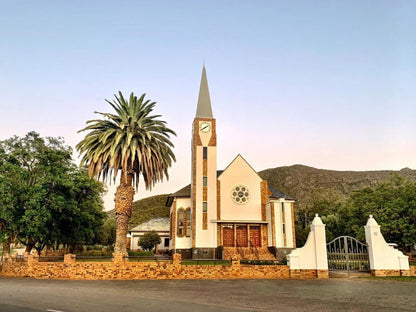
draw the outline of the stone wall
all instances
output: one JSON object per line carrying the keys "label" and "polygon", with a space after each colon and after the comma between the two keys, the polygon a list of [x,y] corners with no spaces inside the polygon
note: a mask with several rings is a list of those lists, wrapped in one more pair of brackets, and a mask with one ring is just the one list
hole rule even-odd
{"label": "stone wall", "polygon": [[242,265],[239,260],[234,260],[231,265],[181,265],[181,255],[174,255],[173,261],[145,262],[130,262],[126,261],[121,257],[117,257],[111,262],[77,262],[74,255],[65,255],[64,262],[39,262],[37,257],[31,256],[27,257],[24,262],[17,262],[16,259],[8,258],[3,264],[1,276],[8,277],[28,277],[44,279],[52,278],[57,279],[90,280],[120,280],[133,279],[137,280],[152,279],[267,279],[310,278],[315,278],[319,276],[317,270],[301,270],[298,272],[292,272],[287,265]]}

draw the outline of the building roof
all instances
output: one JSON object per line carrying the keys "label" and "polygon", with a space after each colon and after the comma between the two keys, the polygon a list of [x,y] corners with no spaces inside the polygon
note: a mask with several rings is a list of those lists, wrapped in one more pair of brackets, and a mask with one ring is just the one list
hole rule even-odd
{"label": "building roof", "polygon": [[[171,206],[174,199],[174,198],[181,197],[190,198],[191,196],[191,183],[183,188],[172,194],[168,197],[166,202],[164,206],[169,207]],[[288,200],[295,200],[294,198],[278,190],[271,187],[269,187],[271,194],[269,197],[270,198],[278,199],[282,198]],[[218,170],[217,173],[217,177],[224,171],[222,170]]]}
{"label": "building roof", "polygon": [[271,190],[272,195],[269,196],[270,199],[270,197],[275,198],[283,198],[289,200],[295,200],[295,199],[288,195],[282,192],[271,187],[269,187],[270,192]]}
{"label": "building roof", "polygon": [[200,88],[199,93],[197,108],[196,117],[199,118],[213,118],[209,91],[206,73],[205,66],[204,64],[202,72]]}
{"label": "building roof", "polygon": [[170,221],[169,217],[162,217],[158,218],[155,218],[141,224],[130,230],[130,232],[134,232],[149,231],[153,230],[157,232],[165,231],[169,231],[170,227]]}

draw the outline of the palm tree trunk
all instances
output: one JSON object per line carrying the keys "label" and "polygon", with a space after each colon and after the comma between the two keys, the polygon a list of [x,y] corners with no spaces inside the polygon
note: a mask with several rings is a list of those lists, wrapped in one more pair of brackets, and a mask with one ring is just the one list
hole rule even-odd
{"label": "palm tree trunk", "polygon": [[133,204],[134,190],[132,186],[132,175],[122,172],[121,175],[120,184],[117,188],[115,195],[115,206],[116,214],[115,212],[116,224],[116,240],[115,245],[114,254],[120,254],[126,256],[127,254],[127,240],[128,222],[131,216]]}

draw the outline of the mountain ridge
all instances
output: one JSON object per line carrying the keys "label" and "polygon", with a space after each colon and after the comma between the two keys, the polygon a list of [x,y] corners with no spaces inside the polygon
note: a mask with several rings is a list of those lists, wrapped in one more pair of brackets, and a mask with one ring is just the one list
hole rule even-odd
{"label": "mountain ridge", "polygon": [[[369,186],[372,187],[383,181],[387,180],[390,176],[395,174],[410,180],[416,181],[416,171],[406,167],[400,170],[376,170],[358,171],[348,170],[342,171],[316,168],[300,164],[271,168],[263,170],[257,173],[263,178],[268,181],[268,185],[293,197],[296,199],[295,210],[301,209],[305,209],[311,196],[315,191],[322,190],[330,190],[345,198],[354,190]],[[130,229],[153,218],[162,217],[169,217],[169,209],[164,206],[169,193],[145,198],[134,202],[132,216],[129,222]],[[114,209],[107,212],[109,216],[114,216]]]}

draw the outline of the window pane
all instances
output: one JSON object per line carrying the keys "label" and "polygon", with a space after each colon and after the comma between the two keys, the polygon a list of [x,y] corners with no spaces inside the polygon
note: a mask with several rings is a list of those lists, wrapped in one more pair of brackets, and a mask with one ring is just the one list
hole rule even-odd
{"label": "window pane", "polygon": [[203,186],[207,186],[207,178],[205,175],[203,178]]}
{"label": "window pane", "polygon": [[203,147],[203,159],[207,159],[207,147]]}
{"label": "window pane", "polygon": [[178,221],[177,219],[178,224],[178,228],[177,230],[178,236],[183,236],[184,232],[184,211],[183,209],[179,209],[178,212]]}
{"label": "window pane", "polygon": [[207,202],[203,202],[203,212],[207,212]]}

